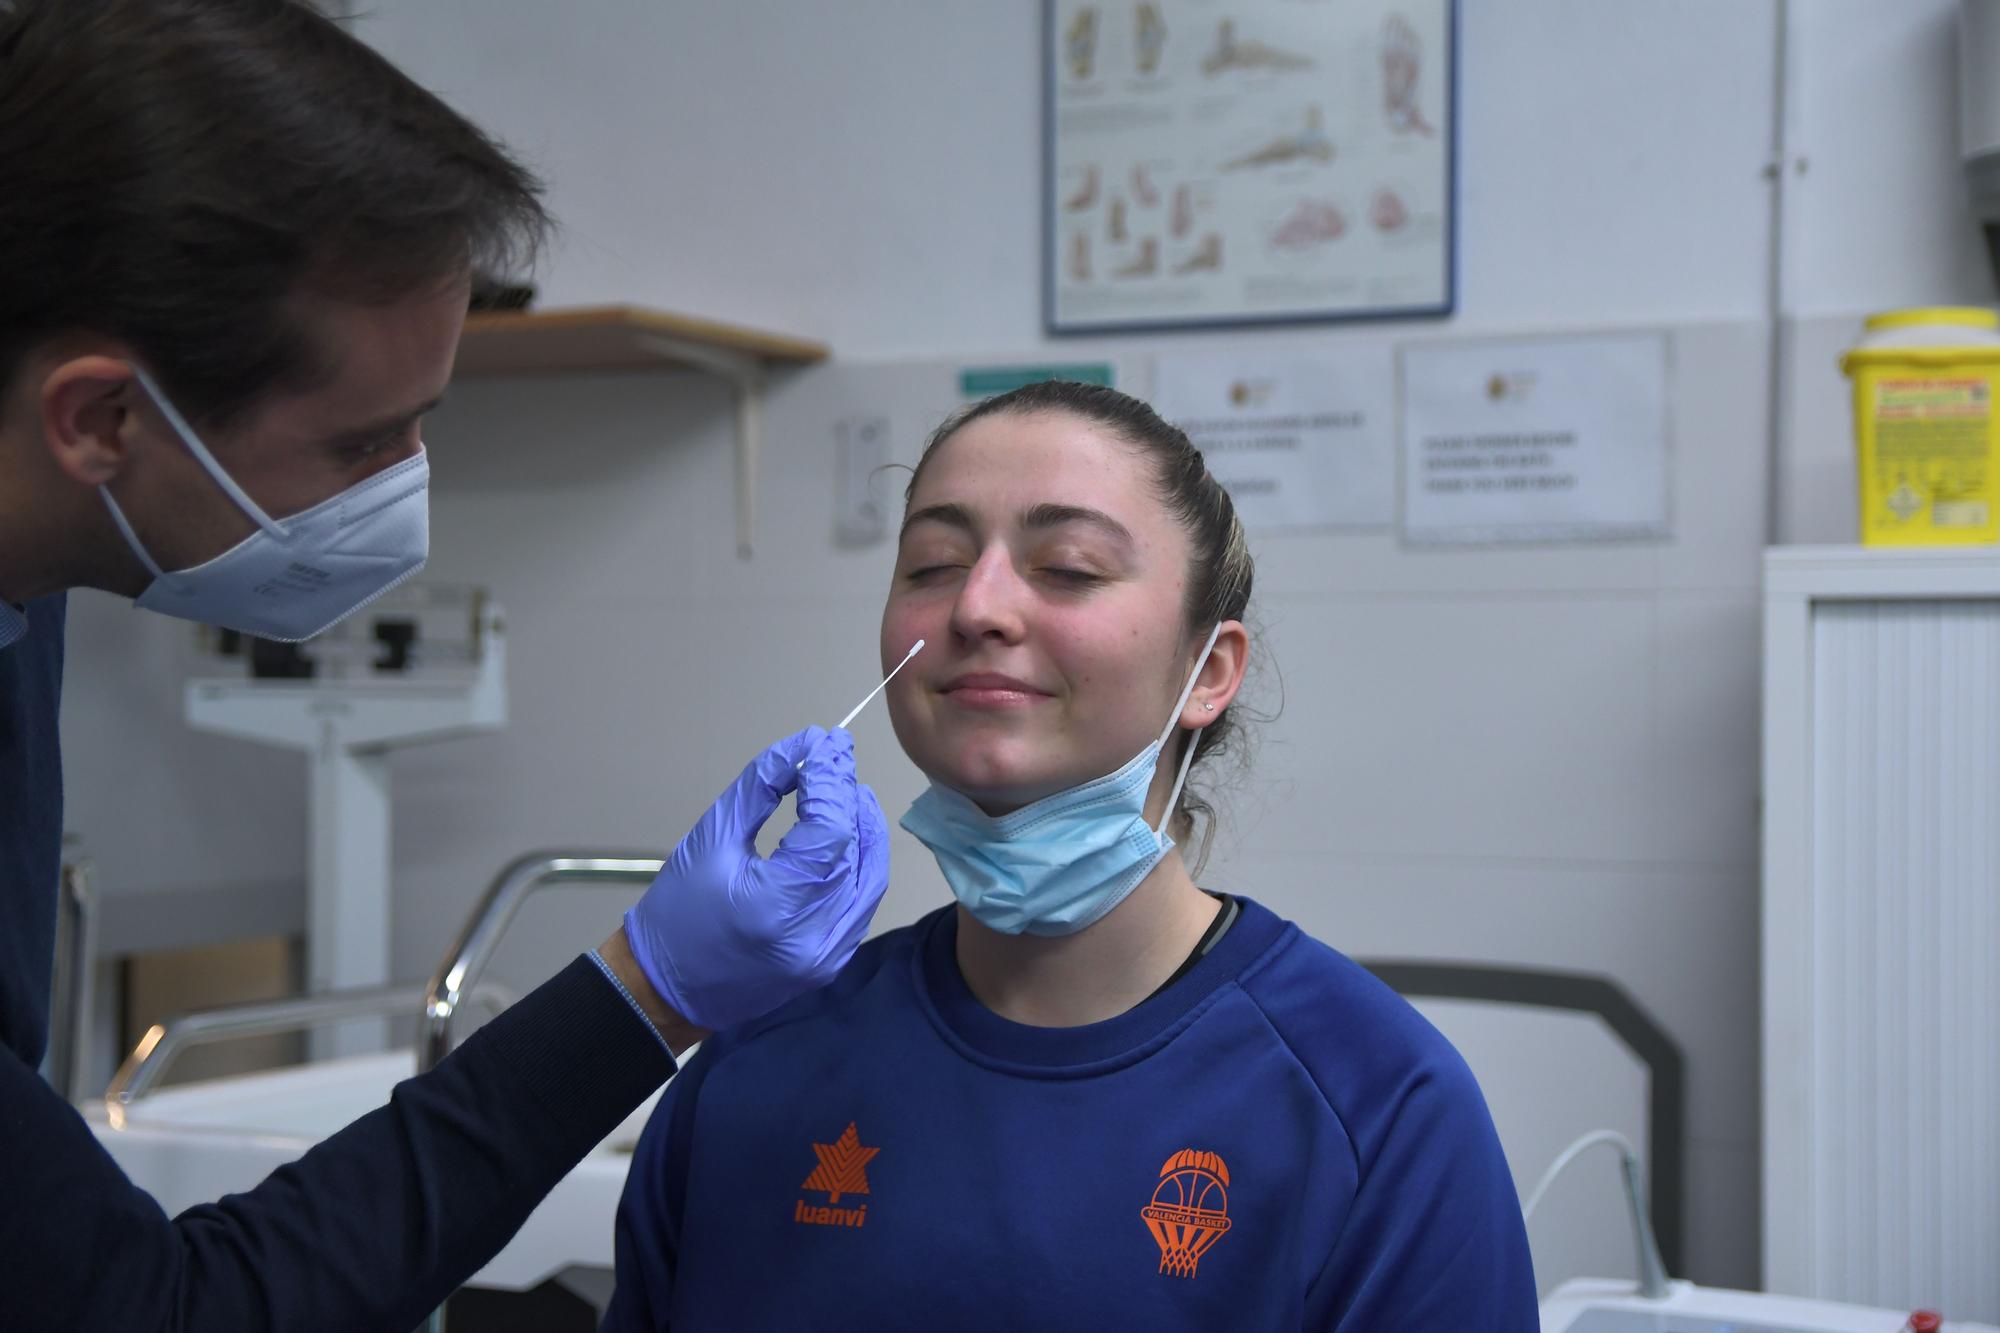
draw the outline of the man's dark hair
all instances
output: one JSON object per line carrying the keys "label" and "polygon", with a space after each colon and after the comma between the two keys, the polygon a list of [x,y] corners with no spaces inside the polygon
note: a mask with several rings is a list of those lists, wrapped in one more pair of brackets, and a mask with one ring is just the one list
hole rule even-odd
{"label": "man's dark hair", "polygon": [[0,0],[0,391],[10,387],[28,350],[56,335],[85,330],[129,342],[188,416],[216,429],[269,392],[308,387],[328,372],[328,350],[317,346],[299,311],[302,294],[379,303],[440,288],[474,268],[512,272],[531,262],[549,224],[538,180],[486,135],[333,21],[298,0]]}

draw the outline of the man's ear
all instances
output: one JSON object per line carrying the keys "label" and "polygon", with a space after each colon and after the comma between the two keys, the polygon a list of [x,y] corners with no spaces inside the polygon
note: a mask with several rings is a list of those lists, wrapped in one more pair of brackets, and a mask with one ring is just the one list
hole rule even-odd
{"label": "man's ear", "polygon": [[43,435],[59,469],[78,483],[95,488],[113,479],[126,461],[127,446],[123,430],[134,401],[136,378],[129,362],[105,355],[82,355],[59,362],[42,375],[39,391]]}

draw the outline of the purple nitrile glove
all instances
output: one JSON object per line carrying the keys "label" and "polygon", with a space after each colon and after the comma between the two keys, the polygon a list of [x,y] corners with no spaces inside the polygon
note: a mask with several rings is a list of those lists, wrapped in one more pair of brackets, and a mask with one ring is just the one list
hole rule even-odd
{"label": "purple nitrile glove", "polygon": [[[717,1031],[760,1016],[835,977],[861,942],[888,883],[888,830],[873,791],[856,780],[852,734],[815,726],[776,743],[754,759],[682,840],[645,894],[625,915],[625,930],[633,956],[663,1001],[696,1026]],[[757,855],[757,832],[795,787],[798,819],[768,860]]]}

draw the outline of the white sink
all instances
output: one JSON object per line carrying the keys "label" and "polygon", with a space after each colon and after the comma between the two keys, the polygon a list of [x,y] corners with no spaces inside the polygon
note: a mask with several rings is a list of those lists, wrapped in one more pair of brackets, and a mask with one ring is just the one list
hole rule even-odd
{"label": "white sink", "polygon": [[[302,1155],[315,1143],[388,1100],[393,1084],[414,1074],[414,1052],[401,1050],[311,1063],[299,1067],[179,1085],[159,1090],[116,1113],[97,1100],[84,1109],[94,1133],[131,1179],[153,1196],[169,1214],[253,1187],[277,1167]],[[634,1144],[658,1097],[655,1093],[555,1187],[512,1240],[468,1285],[522,1291],[575,1267],[610,1270],[613,1262],[614,1218]]]}
{"label": "white sink", "polygon": [[[1652,1302],[1637,1297],[1633,1282],[1581,1279],[1564,1284],[1540,1305],[1542,1333],[1898,1333],[1906,1327],[1909,1313],[1783,1296],[1698,1287],[1684,1282],[1672,1282],[1667,1298]],[[2000,1333],[1990,1325],[1946,1318],[1942,1326],[1944,1333]]]}

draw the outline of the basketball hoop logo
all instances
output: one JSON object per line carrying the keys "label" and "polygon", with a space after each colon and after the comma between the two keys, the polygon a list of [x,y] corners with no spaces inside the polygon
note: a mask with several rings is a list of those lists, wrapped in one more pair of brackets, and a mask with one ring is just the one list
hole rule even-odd
{"label": "basketball hoop logo", "polygon": [[1217,1153],[1184,1149],[1165,1161],[1150,1205],[1141,1210],[1141,1215],[1161,1250],[1160,1272],[1193,1279],[1199,1259],[1229,1228],[1227,1193],[1230,1178],[1226,1164]]}

